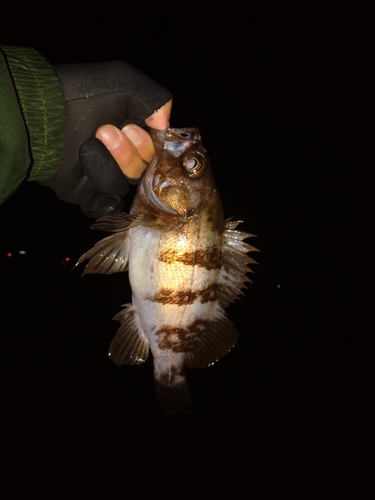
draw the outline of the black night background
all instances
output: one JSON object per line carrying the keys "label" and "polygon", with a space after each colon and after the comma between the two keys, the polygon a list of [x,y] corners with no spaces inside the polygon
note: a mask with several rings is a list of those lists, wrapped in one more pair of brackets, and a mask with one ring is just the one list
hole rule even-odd
{"label": "black night background", "polygon": [[[140,498],[211,498],[215,497],[259,499],[365,499],[375,497],[373,395],[373,333],[367,319],[370,296],[373,290],[365,263],[369,248],[362,235],[370,232],[372,166],[366,152],[366,137],[374,120],[370,113],[370,33],[371,13],[334,0],[323,6],[301,2],[191,2],[124,2],[113,5],[34,3],[10,6],[1,18],[1,44],[32,46],[52,63],[93,62],[120,59],[132,64],[174,92],[171,126],[199,128],[210,158],[226,214],[243,220],[242,229],[257,234],[258,264],[246,295],[227,310],[241,337],[232,352],[209,369],[187,372],[195,407],[194,415],[168,417],[159,408],[154,394],[151,358],[144,365],[118,368],[107,357],[108,346],[119,325],[109,320],[132,298],[126,274],[81,276],[83,266],[72,271],[76,259],[104,235],[88,229],[92,221],[82,216],[78,207],[59,201],[50,189],[27,182],[0,208],[1,332],[1,414],[2,426],[1,497],[5,499]],[[134,190],[126,199],[126,210],[130,208]]]}

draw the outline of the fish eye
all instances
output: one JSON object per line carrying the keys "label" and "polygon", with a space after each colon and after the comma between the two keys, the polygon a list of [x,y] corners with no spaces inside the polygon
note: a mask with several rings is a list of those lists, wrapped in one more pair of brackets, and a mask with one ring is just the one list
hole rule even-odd
{"label": "fish eye", "polygon": [[195,178],[202,176],[205,171],[206,167],[206,160],[202,154],[198,152],[193,152],[195,153],[190,153],[185,156],[182,162],[185,170],[190,177]]}

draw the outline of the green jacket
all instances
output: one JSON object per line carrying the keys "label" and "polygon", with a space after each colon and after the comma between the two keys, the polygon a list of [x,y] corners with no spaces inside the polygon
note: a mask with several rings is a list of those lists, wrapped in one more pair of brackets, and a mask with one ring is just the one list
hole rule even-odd
{"label": "green jacket", "polygon": [[64,100],[61,85],[49,63],[37,52],[31,48],[21,48],[9,46],[0,46],[0,204],[4,202],[18,187],[26,179],[31,181],[44,180],[50,177],[57,171],[63,157],[65,111]]}

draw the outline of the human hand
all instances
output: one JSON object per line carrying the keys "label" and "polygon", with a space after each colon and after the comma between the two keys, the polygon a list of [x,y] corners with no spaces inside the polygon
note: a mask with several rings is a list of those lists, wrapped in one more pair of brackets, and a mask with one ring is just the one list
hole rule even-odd
{"label": "human hand", "polygon": [[[96,132],[95,137],[103,143],[111,153],[124,175],[129,178],[136,179],[140,177],[145,167],[145,162],[148,163],[151,159],[155,152],[154,146],[150,136],[144,129],[134,124],[129,124],[124,126],[121,130],[112,125],[103,125]],[[172,100],[170,100],[158,110],[145,120],[146,125],[150,128],[157,130],[164,130],[169,126],[169,122],[172,105]]]}
{"label": "human hand", "polygon": [[136,126],[145,124],[153,128],[167,128],[171,107],[171,93],[131,66],[122,62],[117,61],[106,63],[61,65],[53,67],[62,84],[66,111],[66,130],[63,161],[56,175],[41,184],[52,188],[61,200],[80,205],[83,214],[89,217],[97,218],[103,215],[115,214],[122,210],[123,199],[129,188],[126,175],[133,179],[140,176],[145,162],[153,155],[152,142],[147,132]]}

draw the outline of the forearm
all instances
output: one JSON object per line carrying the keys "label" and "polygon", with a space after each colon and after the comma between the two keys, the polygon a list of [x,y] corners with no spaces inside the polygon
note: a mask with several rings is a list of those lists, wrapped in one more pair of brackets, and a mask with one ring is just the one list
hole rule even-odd
{"label": "forearm", "polygon": [[[38,181],[43,185],[52,189],[61,200],[79,205],[83,214],[94,218],[118,213],[122,209],[123,199],[129,188],[126,176],[133,178],[139,176],[145,164],[153,154],[153,145],[150,137],[146,131],[138,127],[138,138],[130,137],[120,131],[125,124],[135,123],[161,129],[168,126],[172,96],[170,92],[130,65],[121,61],[84,64],[70,64],[51,67],[43,57],[32,49],[2,46],[0,53],[0,203],[10,196],[24,179]],[[111,124],[116,134],[116,145],[104,135],[103,142],[93,139],[99,126]]]}

